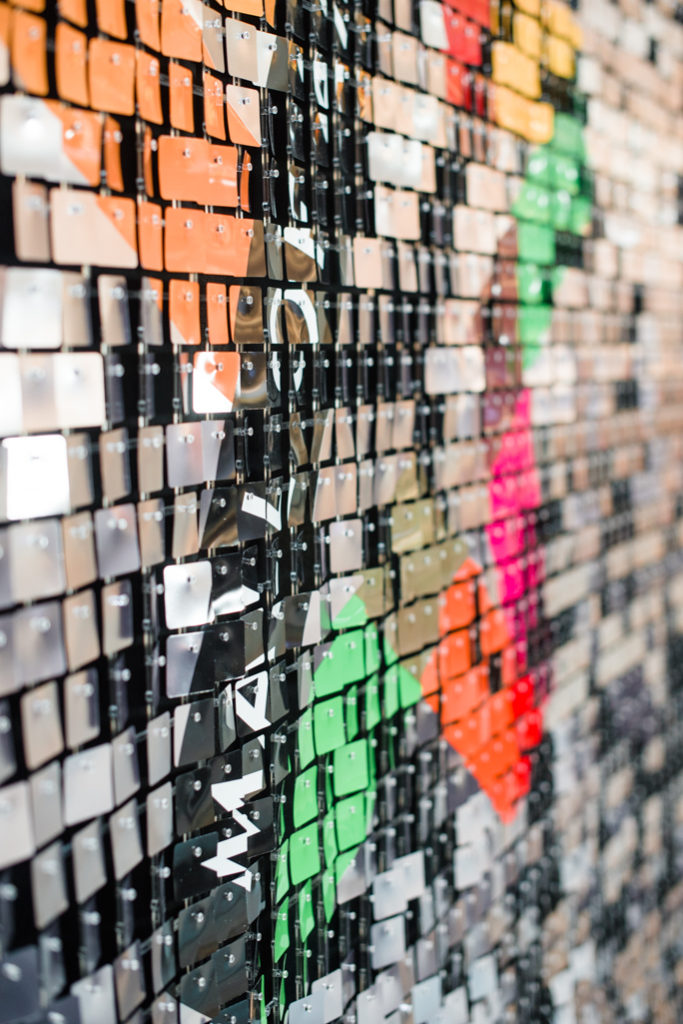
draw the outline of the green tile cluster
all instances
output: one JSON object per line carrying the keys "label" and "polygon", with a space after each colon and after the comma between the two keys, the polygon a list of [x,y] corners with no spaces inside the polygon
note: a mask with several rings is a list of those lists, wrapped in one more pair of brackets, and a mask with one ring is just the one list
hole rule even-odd
{"label": "green tile cluster", "polygon": [[[316,924],[317,903],[321,902],[324,921],[330,922],[337,904],[337,887],[371,831],[376,801],[377,757],[380,724],[417,703],[422,695],[419,681],[400,663],[388,644],[381,645],[377,624],[369,623],[365,603],[355,594],[334,623],[353,623],[355,627],[338,632],[331,642],[317,648],[311,703],[300,715],[296,737],[295,764],[287,785],[291,807],[280,812],[280,837],[274,876],[276,914],[273,956],[280,966],[291,947],[298,925],[298,946],[304,949],[303,967],[306,971],[305,948]],[[393,764],[393,749],[388,749],[389,763]]]}
{"label": "green tile cluster", "polygon": [[522,349],[523,367],[531,366],[546,343],[552,319],[553,292],[561,282],[565,267],[558,265],[557,232],[578,236],[584,235],[591,220],[592,200],[586,181],[585,168],[585,152],[581,122],[577,117],[564,113],[556,113],[554,138],[549,144],[533,149],[529,155],[525,177],[512,209],[517,221],[518,262],[517,267],[518,317],[518,339]]}
{"label": "green tile cluster", "polygon": [[[297,734],[296,766],[291,799],[292,830],[279,847],[275,877],[275,899],[278,906],[273,959],[280,962],[291,945],[294,916],[298,923],[300,944],[305,944],[315,925],[314,879],[320,877],[324,917],[329,922],[336,906],[336,886],[370,831],[375,803],[375,782],[374,731],[384,712],[379,680],[380,656],[379,634],[376,624],[368,624],[363,602],[354,595],[346,620],[362,625],[337,634],[331,642],[318,649],[323,654],[313,677],[312,703],[300,716]],[[281,813],[281,836],[286,834],[285,813]],[[296,900],[290,899],[297,886]]]}

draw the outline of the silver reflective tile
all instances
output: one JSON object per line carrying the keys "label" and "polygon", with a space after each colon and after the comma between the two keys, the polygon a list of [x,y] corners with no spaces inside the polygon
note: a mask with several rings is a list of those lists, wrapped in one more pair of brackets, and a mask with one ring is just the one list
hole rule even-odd
{"label": "silver reflective tile", "polygon": [[146,817],[147,821],[146,842],[146,851],[148,856],[154,856],[163,850],[172,842],[174,837],[172,789],[171,783],[165,783],[148,794],[146,801]]}
{"label": "silver reflective tile", "polygon": [[105,432],[100,435],[99,445],[100,467],[103,495],[107,502],[114,502],[128,495],[131,489],[130,446],[128,430],[124,428]]}
{"label": "silver reflective tile", "polygon": [[115,347],[130,344],[131,340],[130,319],[128,292],[126,278],[122,275],[110,275],[104,274],[97,277],[97,281],[100,321],[103,342],[110,347]]}
{"label": "silver reflective tile", "polygon": [[162,499],[150,499],[137,504],[138,527],[141,567],[148,568],[164,561],[165,555],[165,514],[164,503]]}
{"label": "silver reflective tile", "polygon": [[33,828],[36,846],[40,847],[61,834],[63,828],[61,770],[61,764],[57,761],[33,773],[29,779]]}
{"label": "silver reflective tile", "polygon": [[102,636],[102,650],[105,655],[112,655],[130,646],[134,641],[134,631],[132,589],[130,579],[103,586],[101,593]]}
{"label": "silver reflective tile", "polygon": [[135,505],[125,504],[97,510],[94,517],[96,550],[100,577],[104,579],[133,572],[140,568],[140,557],[137,532],[137,521]]}
{"label": "silver reflective tile", "polygon": [[171,720],[169,712],[164,712],[148,722],[146,741],[146,747],[149,785],[153,786],[167,775],[171,769]]}
{"label": "silver reflective tile", "polygon": [[112,740],[113,773],[115,801],[117,805],[121,803],[136,792],[140,786],[140,774],[136,742],[136,733],[135,728],[131,726]]}
{"label": "silver reflective tile", "polygon": [[62,612],[61,606],[57,600],[24,607],[15,612],[13,622],[13,657],[17,679],[24,684],[30,684],[50,677],[62,675],[66,668],[66,655],[64,643]]}
{"label": "silver reflective tile", "polygon": [[54,375],[55,401],[57,412],[57,426],[62,429],[76,429],[86,427],[103,426],[106,420],[105,407],[104,359],[100,353],[92,352],[83,353],[59,353],[54,355]]}
{"label": "silver reflective tile", "polygon": [[10,704],[3,700],[0,704],[0,784],[8,780],[15,774],[17,767],[17,759],[14,738],[12,734],[12,723],[10,713]]}
{"label": "silver reflective tile", "polygon": [[117,880],[123,879],[143,859],[143,852],[137,803],[134,799],[126,803],[109,817],[109,832],[115,876]]}
{"label": "silver reflective tile", "polygon": [[27,782],[23,781],[7,785],[0,789],[0,813],[2,817],[4,838],[0,855],[0,867],[5,868],[27,859],[32,856],[35,850],[35,842],[30,803],[30,788]]}
{"label": "silver reflective tile", "polygon": [[323,1007],[323,1024],[329,1024],[343,1014],[344,999],[342,977],[342,970],[336,970],[312,982],[311,990],[313,994],[322,992],[324,1000]]}
{"label": "silver reflective tile", "polygon": [[49,519],[41,522],[20,524],[11,527],[6,536],[6,544],[10,565],[12,598],[18,603],[49,597],[62,593],[65,587],[64,557],[60,524],[58,519]]}
{"label": "silver reflective tile", "polygon": [[64,702],[65,732],[67,745],[72,749],[83,745],[98,737],[100,730],[99,699],[99,691],[97,675],[95,669],[88,669],[66,677],[64,684]]}
{"label": "silver reflective tile", "polygon": [[39,767],[59,754],[64,748],[64,743],[59,706],[59,691],[56,683],[50,682],[34,688],[21,698],[21,718],[24,756],[28,767],[32,770]]}
{"label": "silver reflective tile", "polygon": [[21,433],[23,429],[24,418],[23,411],[21,380],[21,366],[19,356],[9,353],[0,353],[0,435],[5,436]]}
{"label": "silver reflective tile", "polygon": [[202,441],[203,437],[203,424],[195,423],[169,425],[166,429],[166,451],[167,479],[170,487],[186,487],[201,483],[204,479],[203,474],[204,462]]}
{"label": "silver reflective tile", "polygon": [[0,337],[3,347],[9,349],[58,349],[62,341],[62,285],[61,272],[53,269],[8,267],[4,269],[2,280],[2,315]]}
{"label": "silver reflective tile", "polygon": [[371,927],[370,934],[371,942],[373,947],[372,956],[373,967],[377,970],[395,963],[405,954],[405,920],[401,914],[393,918],[389,918]]}
{"label": "silver reflective tile", "polygon": [[362,521],[358,519],[348,519],[341,522],[329,524],[329,551],[330,569],[332,573],[352,572],[361,568],[362,564]]}
{"label": "silver reflective tile", "polygon": [[210,607],[212,584],[212,570],[210,561],[190,562],[183,565],[174,565],[166,566],[163,571],[164,587],[164,602],[166,622],[169,629],[206,624],[210,619]]}
{"label": "silver reflective tile", "polygon": [[64,762],[64,815],[66,824],[72,825],[112,810],[114,805],[114,797],[112,767],[112,749],[110,744],[103,743],[67,757]]}
{"label": "silver reflective tile", "polygon": [[72,509],[80,508],[93,503],[95,494],[90,436],[86,433],[75,432],[70,434],[67,438],[68,460],[68,476],[71,505]]}
{"label": "silver reflective tile", "polygon": [[114,989],[114,972],[111,965],[105,965],[90,975],[83,978],[71,986],[71,992],[78,998],[81,1015],[82,1020],[94,1019],[104,1024],[117,1024],[116,999]]}
{"label": "silver reflective tile", "polygon": [[63,603],[64,637],[68,670],[73,671],[98,658],[100,653],[100,645],[95,594],[94,590],[86,590],[65,598]]}
{"label": "silver reflective tile", "polygon": [[328,1019],[325,1014],[325,994],[321,989],[304,998],[289,1004],[289,1019],[292,1024],[323,1024]]}
{"label": "silver reflective tile", "polygon": [[9,438],[4,440],[0,449],[0,463],[2,467],[0,503],[0,515],[9,520],[30,519],[63,514],[69,511],[70,500],[67,458],[67,441],[62,435],[49,434],[33,437]]}
{"label": "silver reflective tile", "polygon": [[76,898],[79,903],[83,903],[106,884],[107,874],[105,865],[103,841],[100,822],[96,821],[91,824],[77,831],[74,835],[72,843],[72,853]]}
{"label": "silver reflective tile", "polygon": [[33,900],[34,921],[37,928],[42,929],[62,914],[68,908],[67,884],[61,843],[56,842],[36,855],[31,862],[31,885]]}

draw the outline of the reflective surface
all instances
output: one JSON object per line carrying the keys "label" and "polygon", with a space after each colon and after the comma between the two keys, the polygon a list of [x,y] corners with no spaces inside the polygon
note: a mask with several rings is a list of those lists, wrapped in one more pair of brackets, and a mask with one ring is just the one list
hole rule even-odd
{"label": "reflective surface", "polygon": [[256,1024],[680,1021],[681,1017],[681,557],[681,241],[683,26],[673,3],[537,0],[380,0],[310,4],[268,0],[24,0],[0,6],[0,168],[4,189],[0,297],[0,1023]]}

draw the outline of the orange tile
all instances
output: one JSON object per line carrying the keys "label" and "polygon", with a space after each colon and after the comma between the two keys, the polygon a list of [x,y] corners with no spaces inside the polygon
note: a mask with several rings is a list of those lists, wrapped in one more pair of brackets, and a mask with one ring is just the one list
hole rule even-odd
{"label": "orange tile", "polygon": [[160,51],[159,0],[135,0],[136,25],[142,43],[154,51]]}
{"label": "orange tile", "polygon": [[204,119],[207,134],[214,138],[226,140],[226,123],[225,119],[223,85],[221,80],[208,72],[204,72],[203,81],[204,111]]}
{"label": "orange tile", "polygon": [[146,121],[156,124],[162,124],[164,119],[162,107],[160,81],[160,63],[158,59],[142,50],[136,50],[136,96],[140,117]]}
{"label": "orange tile", "polygon": [[90,39],[88,68],[91,104],[93,108],[111,113],[129,116],[135,113],[135,47],[121,42],[97,38]]}
{"label": "orange tile", "polygon": [[30,93],[43,96],[48,93],[47,55],[46,51],[47,29],[45,20],[41,17],[21,10],[12,10],[10,33],[11,39],[11,60],[14,79],[17,86]]}
{"label": "orange tile", "polygon": [[97,24],[100,31],[118,39],[124,39],[128,38],[128,32],[125,8],[125,0],[95,0]]}
{"label": "orange tile", "polygon": [[202,58],[202,24],[193,16],[193,12],[201,13],[203,9],[201,5],[187,5],[181,0],[162,0],[161,15],[161,52],[166,56],[180,58],[185,60],[199,62]]}
{"label": "orange tile", "polygon": [[206,284],[206,295],[209,342],[212,346],[224,346],[229,344],[227,305],[228,307],[226,285],[212,282]]}
{"label": "orange tile", "polygon": [[160,205],[142,200],[138,205],[138,231],[140,262],[144,269],[158,272],[164,269],[163,254],[163,211]]}
{"label": "orange tile", "polygon": [[166,269],[172,272],[193,272],[204,273],[207,261],[206,215],[203,211],[188,209],[167,207],[165,211],[164,240],[164,260]]}
{"label": "orange tile", "polygon": [[170,121],[172,126],[178,130],[188,132],[194,132],[194,98],[192,69],[170,60],[169,65]]}
{"label": "orange tile", "polygon": [[83,107],[89,106],[89,96],[87,70],[87,35],[64,21],[59,21],[55,31],[55,69],[57,92],[61,99]]}
{"label": "orange tile", "polygon": [[124,191],[124,186],[121,157],[121,150],[122,134],[119,122],[108,115],[105,119],[104,134],[104,163],[107,186],[116,191]]}

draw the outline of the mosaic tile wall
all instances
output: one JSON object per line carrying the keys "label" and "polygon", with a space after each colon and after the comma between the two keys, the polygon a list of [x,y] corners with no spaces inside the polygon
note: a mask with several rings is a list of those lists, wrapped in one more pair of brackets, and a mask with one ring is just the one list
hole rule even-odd
{"label": "mosaic tile wall", "polygon": [[683,1001],[683,10],[671,0],[446,0],[14,0],[0,3],[0,738],[0,1024],[679,1024]]}

